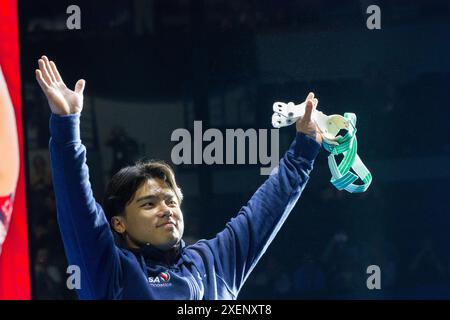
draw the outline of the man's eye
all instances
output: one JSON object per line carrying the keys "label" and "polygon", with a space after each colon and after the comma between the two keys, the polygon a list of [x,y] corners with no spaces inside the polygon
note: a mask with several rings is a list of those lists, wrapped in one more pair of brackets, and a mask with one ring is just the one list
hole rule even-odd
{"label": "man's eye", "polygon": [[146,206],[154,206],[154,203],[150,202],[149,202],[144,205]]}
{"label": "man's eye", "polygon": [[177,204],[175,200],[169,200],[169,205],[176,205]]}

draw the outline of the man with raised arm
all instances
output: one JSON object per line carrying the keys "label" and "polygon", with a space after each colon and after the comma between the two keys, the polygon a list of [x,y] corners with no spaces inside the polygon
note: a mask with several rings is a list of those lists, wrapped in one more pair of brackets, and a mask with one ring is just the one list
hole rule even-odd
{"label": "man with raised arm", "polygon": [[48,100],[52,113],[50,121],[50,152],[58,219],[66,254],[69,264],[78,266],[81,271],[81,288],[77,290],[80,299],[236,299],[245,281],[285,221],[307,183],[314,161],[321,147],[321,137],[311,116],[318,103],[311,92],[306,99],[306,114],[296,122],[297,131],[294,141],[281,160],[278,167],[251,198],[214,238],[186,246],[183,240],[184,223],[181,205],[183,197],[170,166],[162,162],[141,162],[122,169],[109,181],[102,204],[97,203],[92,194],[86,162],[86,150],[80,138],[80,116],[83,106],[84,80],[78,80],[73,91],[66,87],[54,63],[44,56],[39,61],[36,77]]}

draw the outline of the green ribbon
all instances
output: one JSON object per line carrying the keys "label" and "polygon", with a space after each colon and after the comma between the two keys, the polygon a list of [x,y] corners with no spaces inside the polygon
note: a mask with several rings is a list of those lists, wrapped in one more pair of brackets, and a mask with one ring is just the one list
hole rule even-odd
{"label": "green ribbon", "polygon": [[[328,163],[332,176],[330,182],[339,190],[345,190],[351,193],[361,193],[366,191],[372,182],[372,175],[363,163],[357,153],[356,124],[356,115],[352,113],[345,113],[344,116],[350,123],[347,134],[343,137],[339,137],[336,139],[337,145],[329,143],[324,138],[322,146],[331,154],[328,157]],[[336,164],[335,156],[343,153],[343,158],[339,165]],[[359,178],[362,180],[363,184],[357,184],[353,183]],[[354,173],[349,170],[353,169]]]}

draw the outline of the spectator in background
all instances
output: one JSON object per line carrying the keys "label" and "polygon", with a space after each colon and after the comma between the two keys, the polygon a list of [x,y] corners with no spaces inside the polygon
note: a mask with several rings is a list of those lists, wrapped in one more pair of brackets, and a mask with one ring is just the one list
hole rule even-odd
{"label": "spectator in background", "polygon": [[52,182],[51,181],[51,174],[48,165],[47,160],[41,155],[34,155],[32,162],[32,172],[30,178],[31,182],[30,182],[32,190],[38,192],[42,190],[46,190],[51,189]]}
{"label": "spectator in background", "polygon": [[299,266],[294,272],[293,278],[293,282],[294,290],[296,297],[302,298],[309,297],[313,297],[317,294],[324,291],[325,287],[325,275],[323,271],[322,267],[320,263],[313,254],[309,253],[305,253]]}
{"label": "spectator in background", "polygon": [[112,176],[122,168],[135,162],[138,151],[138,143],[128,135],[124,128],[119,126],[115,126],[111,131],[110,136],[106,143],[106,145],[112,149],[112,165],[110,171],[110,176]]}
{"label": "spectator in background", "polygon": [[349,238],[346,232],[341,231],[334,234],[334,235],[326,247],[322,257],[322,262],[325,267],[326,265],[326,281],[331,291],[339,297],[353,293],[364,281],[357,276],[361,274],[355,264],[358,259],[356,247],[349,242]]}
{"label": "spectator in background", "polygon": [[30,189],[31,191],[28,196],[29,198],[29,208],[31,225],[35,225],[36,236],[42,234],[43,230],[41,229],[46,227],[45,226],[50,217],[56,217],[56,212],[50,172],[47,161],[42,155],[38,154],[32,158],[32,170],[30,170]]}
{"label": "spectator in background", "polygon": [[48,162],[45,157],[40,154],[37,154],[31,158],[32,170],[30,170],[30,191],[28,195],[30,200],[28,208],[32,231],[32,247],[36,248],[33,263],[33,268],[35,288],[34,295],[37,299],[58,299],[73,298],[69,291],[65,290],[63,277],[67,265],[60,237],[56,219],[56,207]]}
{"label": "spectator in background", "polygon": [[49,247],[41,247],[37,250],[34,267],[36,288],[36,299],[62,299],[63,297],[62,293],[63,291],[64,280],[60,271],[57,266],[50,262],[50,256]]}

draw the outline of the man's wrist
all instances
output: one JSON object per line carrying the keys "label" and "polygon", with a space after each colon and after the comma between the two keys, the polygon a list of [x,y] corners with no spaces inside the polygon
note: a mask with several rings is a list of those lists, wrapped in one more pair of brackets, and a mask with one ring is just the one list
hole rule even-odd
{"label": "man's wrist", "polygon": [[80,114],[58,115],[52,113],[50,117],[50,133],[53,140],[57,142],[69,142],[76,141],[80,140]]}
{"label": "man's wrist", "polygon": [[304,158],[311,161],[315,159],[320,151],[322,145],[313,138],[306,134],[302,132],[297,132],[295,139],[288,150],[296,157]]}

